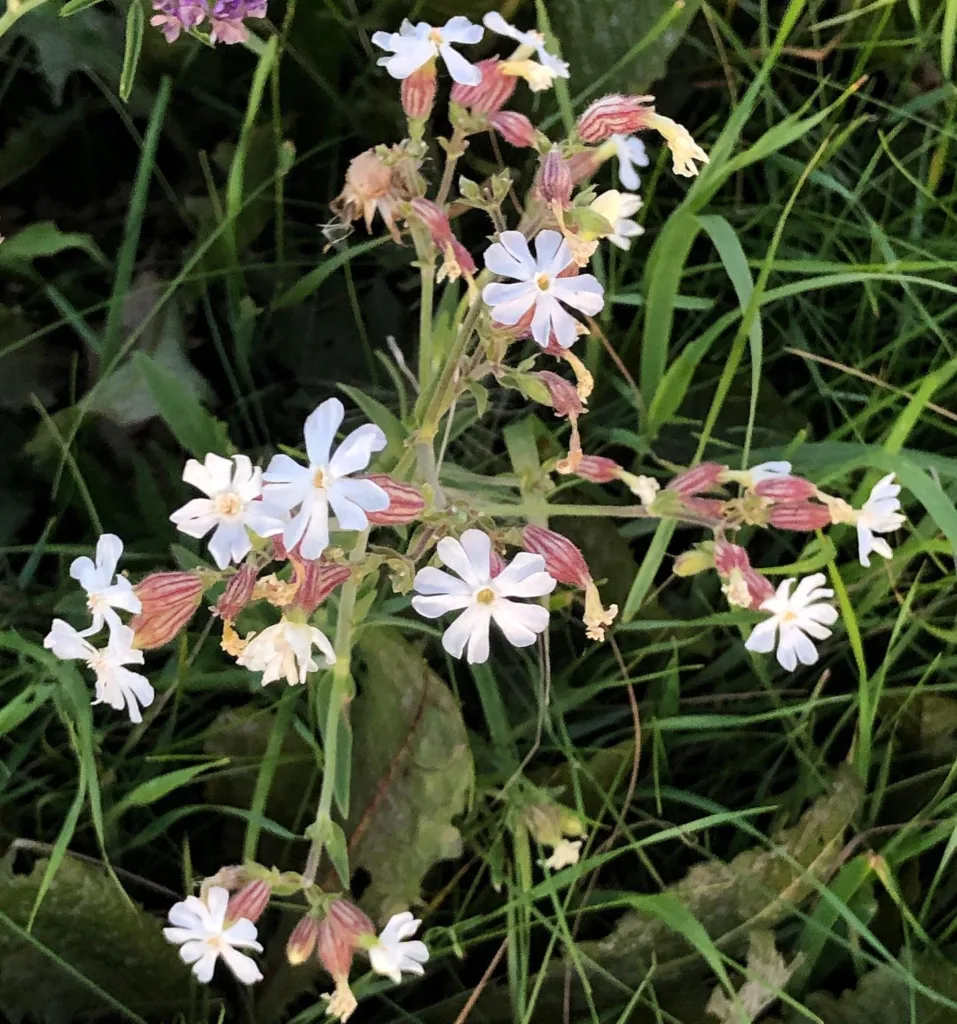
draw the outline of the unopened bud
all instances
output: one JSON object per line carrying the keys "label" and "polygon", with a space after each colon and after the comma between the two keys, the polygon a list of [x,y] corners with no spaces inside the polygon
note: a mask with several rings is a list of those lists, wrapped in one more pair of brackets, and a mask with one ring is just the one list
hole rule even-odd
{"label": "unopened bud", "polygon": [[565,417],[580,416],[584,411],[584,406],[576,388],[562,377],[553,371],[539,371],[536,375],[548,389],[551,403],[556,415]]}
{"label": "unopened bud", "polygon": [[750,561],[746,549],[739,545],[723,540],[716,540],[713,544],[713,565],[720,575],[725,576],[730,575],[732,569],[745,569],[750,567]]}
{"label": "unopened bud", "polygon": [[144,650],[160,647],[173,640],[189,622],[200,605],[205,587],[202,577],[195,573],[185,572],[160,572],[149,575],[133,588],[141,603],[141,609],[129,623],[134,632],[133,647]]}
{"label": "unopened bud", "polygon": [[697,521],[707,525],[718,525],[724,522],[726,507],[725,502],[718,499],[695,497],[681,498],[682,509]]}
{"label": "unopened bud", "polygon": [[237,921],[244,918],[256,923],[268,905],[272,891],[270,883],[263,878],[252,880],[230,898],[226,913],[226,920]]}
{"label": "unopened bud", "polygon": [[714,553],[703,546],[697,546],[679,555],[675,560],[673,567],[674,574],[680,577],[690,577],[715,567]]}
{"label": "unopened bud", "polygon": [[557,203],[563,208],[569,204],[573,187],[572,177],[566,160],[558,148],[552,148],[542,159],[538,182],[538,188],[541,195],[549,204]]}
{"label": "unopened bud", "polygon": [[450,99],[454,103],[468,108],[474,113],[492,114],[501,110],[514,93],[517,83],[516,77],[505,74],[502,70],[502,61],[493,57],[478,62],[475,66],[481,71],[482,79],[477,85],[464,85],[456,82],[452,87]]}
{"label": "unopened bud", "polygon": [[506,565],[505,561],[496,549],[492,548],[490,554],[490,578],[495,578],[505,569]]}
{"label": "unopened bud", "polygon": [[297,563],[297,573],[299,577],[299,583],[292,602],[295,606],[301,608],[309,615],[339,586],[351,577],[352,571],[349,566],[319,559]]}
{"label": "unopened bud", "polygon": [[286,956],[289,963],[295,967],[303,963],[312,955],[317,943],[321,923],[311,915],[306,915],[298,923],[289,937],[286,946]]}
{"label": "unopened bud", "polygon": [[363,937],[375,933],[375,928],[369,917],[350,901],[345,899],[337,899],[329,906],[326,919],[333,923],[338,933],[346,936],[353,945],[358,945]]}
{"label": "unopened bud", "polygon": [[595,150],[585,150],[572,155],[566,160],[574,183],[577,184],[595,174],[603,162],[602,156]]}
{"label": "unopened bud", "polygon": [[355,943],[339,929],[335,921],[328,916],[319,923],[316,939],[316,950],[318,958],[324,969],[336,980],[347,979],[351,966],[355,947]]}
{"label": "unopened bud", "polygon": [[436,67],[434,60],[423,65],[402,81],[401,90],[401,99],[403,110],[409,120],[427,120],[432,112],[436,93],[437,79]]}
{"label": "unopened bud", "polygon": [[[538,133],[531,121],[523,114],[517,112],[504,110],[492,114],[489,118],[489,124],[504,140],[515,147],[524,148],[532,148],[535,144]],[[514,78],[507,79],[514,83]]]}
{"label": "unopened bud", "polygon": [[776,528],[798,531],[811,531],[823,528],[831,523],[831,514],[829,508],[825,505],[804,501],[796,502],[779,502],[774,504],[769,513],[769,523]]}
{"label": "unopened bud", "polygon": [[233,621],[242,610],[251,600],[257,579],[258,571],[254,565],[248,563],[241,566],[235,575],[229,579],[222,594],[216,603],[214,610],[215,614],[221,618]]}
{"label": "unopened bud", "polygon": [[553,531],[529,524],[523,531],[523,547],[530,553],[541,555],[545,560],[546,571],[558,582],[582,588],[587,587],[592,581],[592,577],[582,553],[578,547],[565,537]]}
{"label": "unopened bud", "polygon": [[425,498],[420,490],[412,485],[398,481],[384,474],[372,474],[363,478],[373,482],[385,491],[389,497],[390,503],[386,509],[367,513],[368,522],[375,525],[403,525],[408,524],[420,518],[426,506]]}
{"label": "unopened bud", "polygon": [[666,489],[677,493],[684,497],[692,496],[714,490],[718,485],[718,478],[727,467],[713,462],[705,462],[676,476],[666,485]]}
{"label": "unopened bud", "polygon": [[649,115],[654,112],[654,108],[647,106],[655,97],[612,94],[595,101],[584,111],[577,124],[578,135],[584,142],[599,143],[615,135],[629,135],[647,126]]}
{"label": "unopened bud", "polygon": [[599,456],[583,455],[578,464],[575,471],[578,476],[590,482],[601,484],[613,482],[619,478],[619,473],[624,470],[612,459]]}
{"label": "unopened bud", "polygon": [[795,476],[781,476],[763,480],[754,487],[754,491],[760,496],[776,502],[781,501],[793,502],[804,501],[815,495],[817,491],[816,485],[803,478]]}
{"label": "unopened bud", "polygon": [[477,269],[476,264],[467,249],[454,237],[447,215],[444,210],[432,201],[416,197],[410,204],[412,211],[424,224],[429,231],[434,244],[444,256],[443,272],[440,277],[446,276],[453,280],[464,274],[473,275]]}

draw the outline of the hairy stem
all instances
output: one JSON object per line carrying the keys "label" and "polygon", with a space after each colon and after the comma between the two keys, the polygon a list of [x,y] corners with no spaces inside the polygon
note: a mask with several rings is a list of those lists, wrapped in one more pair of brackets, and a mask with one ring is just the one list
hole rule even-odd
{"label": "hairy stem", "polygon": [[453,181],[454,173],[458,160],[464,151],[466,135],[458,126],[454,130],[448,146],[446,161],[435,203],[441,207],[447,202]]}

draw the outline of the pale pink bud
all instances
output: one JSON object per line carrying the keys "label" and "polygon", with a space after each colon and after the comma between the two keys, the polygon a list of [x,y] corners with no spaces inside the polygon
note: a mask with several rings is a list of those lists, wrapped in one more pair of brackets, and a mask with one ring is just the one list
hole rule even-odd
{"label": "pale pink bud", "polygon": [[226,920],[235,921],[244,918],[256,923],[267,907],[271,896],[271,885],[264,879],[255,879],[247,884],[230,898],[227,908],[226,915]]}
{"label": "pale pink bud", "polygon": [[572,177],[566,160],[557,148],[552,148],[542,159],[538,180],[538,190],[547,203],[559,203],[563,208],[569,204],[573,187]]}
{"label": "pale pink bud", "polygon": [[757,484],[754,489],[756,493],[762,497],[775,501],[797,502],[806,500],[817,493],[817,486],[806,479],[795,476],[785,476],[766,479]]}
{"label": "pale pink bud", "polygon": [[585,409],[575,386],[553,371],[540,371],[535,375],[547,386],[551,399],[555,415],[572,418],[582,414]]}
{"label": "pale pink bud", "polygon": [[389,495],[390,503],[386,509],[367,513],[367,517],[370,523],[376,525],[404,525],[419,519],[426,506],[425,498],[420,490],[413,485],[398,481],[384,474],[371,474],[363,478],[375,483]]}
{"label": "pale pink bud", "polygon": [[251,601],[257,578],[258,570],[254,565],[248,563],[241,566],[235,575],[230,578],[222,594],[216,603],[214,611],[219,617],[233,621],[246,605]]}
{"label": "pale pink bud", "polygon": [[617,134],[628,135],[648,126],[648,115],[654,113],[654,108],[647,105],[655,97],[612,94],[595,101],[584,112],[577,123],[578,136],[584,141],[590,143],[599,143]]}
{"label": "pale pink bud", "polygon": [[717,487],[719,475],[728,468],[715,462],[705,462],[674,477],[666,486],[666,490],[676,492],[684,497],[700,494],[713,490]]}
{"label": "pale pink bud", "polygon": [[349,900],[343,899],[337,899],[329,906],[326,919],[333,924],[337,933],[346,937],[351,944],[357,945],[363,937],[375,933],[375,928],[368,916]]}
{"label": "pale pink bud", "polygon": [[594,150],[587,150],[573,154],[568,158],[567,162],[573,183],[577,184],[593,175],[601,165],[602,161]]}
{"label": "pale pink bud", "polygon": [[[741,546],[722,540],[716,540],[713,547],[714,565],[720,576],[731,584],[725,589],[731,603],[757,610],[763,602],[774,595],[774,588],[766,578],[752,568],[747,551]],[[742,586],[747,589],[746,595],[739,592]]]}
{"label": "pale pink bud", "polygon": [[412,210],[427,228],[434,243],[439,250],[445,254],[450,246],[453,257],[459,268],[469,274],[475,274],[477,267],[471,255],[453,235],[447,215],[444,210],[432,201],[416,197],[410,204]]}
{"label": "pale pink bud", "polygon": [[348,565],[342,565],[320,559],[301,562],[296,565],[300,579],[292,604],[306,611],[309,615],[339,586],[351,577],[352,571]]}
{"label": "pale pink bud", "polygon": [[319,923],[316,940],[316,950],[318,958],[324,969],[337,981],[348,978],[353,958],[354,944],[337,926],[328,916]]}
{"label": "pale pink bud", "polygon": [[451,102],[471,109],[473,113],[491,114],[501,110],[514,93],[518,81],[515,77],[504,74],[501,69],[501,61],[494,57],[480,61],[475,66],[482,72],[482,80],[476,85],[463,85],[457,82],[451,87]]}
{"label": "pale pink bud", "polygon": [[779,502],[773,505],[769,512],[769,521],[772,526],[783,529],[798,531],[809,531],[821,529],[830,524],[831,520],[830,511],[826,505],[804,501],[796,502]]}
{"label": "pale pink bud", "polygon": [[[507,142],[514,146],[522,148],[530,148],[534,146],[537,135],[537,131],[531,121],[523,114],[512,111],[500,111],[490,115],[489,122],[490,126]],[[515,82],[514,78],[508,80]]]}
{"label": "pale pink bud", "polygon": [[141,603],[141,611],[135,615],[129,624],[134,632],[133,647],[145,650],[160,647],[173,640],[188,623],[200,605],[205,587],[203,579],[194,572],[158,572],[147,576],[133,588]]}
{"label": "pale pink bud", "polygon": [[597,456],[583,455],[578,464],[575,471],[577,475],[591,482],[600,484],[613,482],[619,478],[623,469],[613,459]]}
{"label": "pale pink bud", "polygon": [[681,499],[684,510],[693,515],[698,519],[717,526],[724,521],[725,503],[719,499],[702,498],[693,496]]}
{"label": "pale pink bud", "polygon": [[741,570],[744,581],[747,586],[751,599],[750,610],[758,610],[764,602],[775,595],[775,589],[769,580],[752,568]]}
{"label": "pale pink bud", "polygon": [[495,578],[505,569],[506,563],[498,551],[492,548],[490,555],[490,578]]}
{"label": "pale pink bud", "polygon": [[742,570],[750,568],[750,561],[746,549],[738,545],[722,540],[715,540],[713,549],[714,566],[720,575],[728,576],[733,568]]}
{"label": "pale pink bud", "polygon": [[477,270],[477,266],[469,251],[453,236],[450,240],[448,244],[451,248],[453,261],[459,270],[469,275],[474,275]]}
{"label": "pale pink bud", "polygon": [[526,551],[544,557],[546,571],[559,582],[583,588],[587,587],[593,580],[582,552],[572,542],[565,537],[553,531],[529,524],[523,531],[523,545]]}
{"label": "pale pink bud", "polygon": [[437,75],[434,61],[430,61],[423,65],[402,81],[401,88],[401,98],[403,110],[407,118],[423,120],[429,118],[432,111],[436,93]]}
{"label": "pale pink bud", "polygon": [[321,923],[314,917],[306,914],[298,923],[289,937],[286,946],[286,956],[289,963],[295,967],[303,963],[312,955],[317,943]]}

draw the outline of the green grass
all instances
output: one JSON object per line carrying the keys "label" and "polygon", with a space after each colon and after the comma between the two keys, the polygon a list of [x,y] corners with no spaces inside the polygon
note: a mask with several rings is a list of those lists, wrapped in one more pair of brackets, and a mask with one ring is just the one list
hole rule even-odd
{"label": "green grass", "polygon": [[[394,670],[452,695],[475,764],[474,780],[451,796],[462,852],[429,865],[418,905],[434,960],[428,983],[395,988],[369,973],[356,983],[361,1020],[701,1022],[713,989],[729,994],[763,967],[748,956],[749,941],[769,931],[794,973],[763,1020],[934,1024],[956,1019],[957,708],[954,555],[957,538],[957,411],[954,2],[838,6],[793,2],[702,6],[655,88],[661,110],[690,125],[712,160],[698,180],[675,179],[657,145],[642,184],[646,233],[628,255],[602,253],[597,266],[610,297],[599,323],[629,373],[627,379],[594,338],[580,348],[598,384],[582,429],[585,448],[662,479],[702,457],[739,465],[782,456],[820,484],[858,502],[880,474],[898,473],[908,516],[891,561],[860,568],[851,529],[802,542],[796,534],[752,538],[756,565],[830,573],[843,615],[816,668],[788,675],[742,646],[753,615],[728,610],[712,577],[674,578],[670,562],[702,533],[618,516],[627,492],[548,478],[541,467],[566,441],[552,413],[492,386],[487,412],[463,397],[451,418],[441,480],[450,495],[515,524],[541,520],[573,537],[622,615],[609,644],[586,643],[576,609],[558,608],[544,648],[506,652],[475,668],[443,658],[434,625],[407,615],[408,601],[381,579],[358,635],[356,714],[374,715],[376,638],[399,624],[407,642]],[[169,904],[198,878],[245,857],[300,871],[323,776],[328,684],[262,690],[224,655],[201,617],[182,641],[147,658],[159,703],[141,728],[88,702],[88,682],[41,647],[51,617],[81,612],[66,567],[104,528],[126,539],[130,574],[196,564],[165,517],[183,499],[182,460],[231,445],[259,457],[299,441],[302,417],[328,395],[364,396],[366,415],[387,408],[398,460],[418,397],[384,342],[392,334],[414,374],[419,313],[413,253],[358,234],[330,253],[320,230],[351,156],[396,134],[393,84],[371,70],[362,34],[397,22],[401,9],[300,4],[273,16],[257,52],[164,45],[147,24],[127,107],[119,103],[126,4],[56,22],[68,71],[61,109],[42,90],[56,81],[55,45],[26,19],[0,18],[0,96],[9,126],[0,153],[5,235],[51,219],[66,236],[26,254],[3,255],[0,416],[8,453],[0,472],[0,838],[11,851],[0,884],[0,1011],[69,1021],[102,1004],[112,1019],[321,1021],[328,978],[281,963],[298,904],[282,898],[263,921],[266,981],[250,996],[218,976],[214,992],[184,985],[173,1010],[149,1000],[92,940],[125,913],[124,927],[158,930]],[[541,852],[517,823],[532,786],[556,791],[589,825],[581,863],[555,876],[539,869]],[[437,814],[433,784],[452,777],[448,762],[415,745],[385,772],[415,813]],[[607,60],[609,83],[574,80],[565,101],[576,109],[620,80],[643,90],[639,61],[659,44],[629,37]],[[437,289],[430,341],[437,360],[452,348],[449,319],[458,295]],[[70,900],[64,865],[83,865],[83,913],[58,928]],[[478,144],[461,169],[478,180],[495,168]],[[535,111],[558,132],[564,110],[549,97]],[[357,886],[384,870],[382,855],[366,852]],[[544,5],[556,31],[571,1]],[[85,118],[87,142],[63,120],[66,110]],[[473,253],[484,245],[483,228],[464,228]],[[115,73],[89,49],[114,47]],[[354,720],[356,749],[375,749]],[[670,31],[670,7],[649,38]],[[147,273],[156,288],[132,303]]]}

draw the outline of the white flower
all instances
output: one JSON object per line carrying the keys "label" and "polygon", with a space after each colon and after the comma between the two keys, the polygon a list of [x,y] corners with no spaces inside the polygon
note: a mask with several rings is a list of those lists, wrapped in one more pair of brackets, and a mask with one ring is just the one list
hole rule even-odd
{"label": "white flower", "polygon": [[695,141],[687,129],[670,118],[651,111],[647,119],[648,127],[656,129],[665,140],[672,154],[673,170],[676,175],[691,177],[696,176],[699,170],[695,161],[705,164],[709,164],[709,157]]}
{"label": "white flower", "polygon": [[514,325],[534,307],[531,329],[532,336],[539,345],[546,348],[553,330],[560,347],[569,348],[578,336],[576,321],[564,308],[564,303],[588,315],[596,315],[604,305],[603,288],[594,276],[587,274],[561,278],[557,276],[574,262],[571,251],[559,232],[552,230],[542,230],[535,238],[536,256],[532,256],[526,238],[519,231],[505,231],[500,234],[499,241],[491,245],[485,254],[486,267],[495,274],[514,279],[516,283],[491,283],[483,289],[483,299],[490,306],[495,321],[507,325]]}
{"label": "white flower", "polygon": [[630,249],[632,239],[644,234],[644,228],[631,219],[643,205],[640,196],[615,190],[608,190],[597,197],[590,205],[590,209],[601,216],[612,225],[613,233],[607,236],[608,241],[624,251]]}
{"label": "white flower", "polygon": [[177,903],[169,910],[168,919],[174,927],[164,928],[164,936],[171,943],[180,945],[179,955],[184,962],[193,965],[193,973],[200,982],[208,983],[212,978],[217,959],[221,955],[238,980],[245,984],[251,984],[262,979],[262,974],[253,960],[237,949],[249,949],[262,953],[263,948],[257,940],[257,928],[249,919],[241,918],[227,926],[226,915],[229,899],[229,892],[221,886],[212,886],[204,899],[189,895],[185,901]]}
{"label": "white flower", "polygon": [[578,863],[580,856],[581,840],[574,840],[562,839],[554,848],[550,856],[542,864],[553,871],[559,871],[566,867]]}
{"label": "white flower", "polygon": [[475,44],[482,38],[483,30],[481,26],[475,25],[464,16],[455,16],[447,21],[441,28],[435,28],[423,21],[413,26],[408,20],[404,20],[398,33],[376,32],[372,37],[372,43],[394,55],[379,58],[378,64],[385,67],[390,76],[397,79],[406,79],[419,68],[440,54],[453,80],[464,85],[478,85],[481,80],[481,71],[469,62],[453,49],[451,44]]}
{"label": "white flower", "polygon": [[793,671],[799,663],[809,666],[817,661],[818,653],[811,639],[822,640],[830,636],[832,631],[826,627],[837,621],[838,613],[833,606],[824,602],[833,596],[833,590],[820,586],[826,581],[823,573],[816,573],[801,580],[792,595],[790,590],[796,578],[789,578],[780,584],[775,595],[762,603],[760,609],[770,613],[770,617],[755,627],[745,646],[750,650],[761,653],[768,653],[774,649],[777,633],[777,660],[787,671]]}
{"label": "white flower", "polygon": [[154,698],[154,691],[147,678],[124,667],[130,664],[142,664],[144,660],[143,652],[132,647],[134,635],[133,630],[118,622],[111,627],[107,647],[100,649],[96,648],[80,633],[62,619],[54,619],[51,630],[44,640],[44,647],[51,650],[60,660],[83,660],[96,674],[95,699],[92,704],[106,703],[117,710],[127,709],[131,721],[138,724],[142,719],[140,708],[149,706]]}
{"label": "white flower", "polygon": [[790,462],[784,461],[769,461],[757,465],[745,470],[725,470],[717,477],[720,483],[736,482],[746,488],[753,488],[767,480],[784,478],[791,474],[792,466]]}
{"label": "white flower", "polygon": [[643,142],[639,137],[616,134],[611,136],[610,141],[614,143],[616,153],[618,161],[618,173],[621,184],[628,190],[632,192],[636,191],[640,184],[640,178],[634,167],[648,167],[649,159]]}
{"label": "white flower", "polygon": [[887,541],[875,534],[895,532],[906,521],[906,517],[899,512],[901,505],[897,497],[901,489],[900,485],[894,484],[895,474],[891,473],[884,477],[875,484],[867,500],[857,513],[856,520],[860,564],[866,567],[870,566],[870,553],[874,552],[889,560],[892,556],[892,551]]}
{"label": "white flower", "polygon": [[483,21],[484,25],[491,31],[519,42],[521,46],[536,54],[543,65],[552,71],[554,77],[569,78],[569,67],[567,63],[556,56],[548,52],[545,47],[546,40],[542,33],[532,30],[523,32],[511,25],[496,10],[485,14]]}
{"label": "white flower", "polygon": [[141,602],[134,592],[130,581],[122,576],[116,576],[117,565],[123,551],[123,543],[117,535],[105,534],[99,537],[96,548],[95,561],[86,556],[78,557],[70,564],[69,575],[77,581],[87,594],[87,606],[92,616],[92,625],[78,634],[84,637],[98,633],[107,622],[111,629],[120,624],[120,619],[114,609],[118,608],[134,613],[141,611]]}
{"label": "white flower", "polygon": [[321,630],[304,622],[295,622],[283,617],[280,622],[268,627],[250,639],[237,658],[237,663],[251,671],[263,673],[261,682],[263,686],[283,678],[291,685],[304,684],[308,674],[317,670],[319,666],[312,656],[314,646],[319,648],[327,665],[335,664],[336,657],[331,643]]}
{"label": "white flower", "polygon": [[465,609],[443,634],[443,646],[453,657],[460,658],[468,644],[467,659],[469,663],[483,663],[488,659],[490,623],[494,620],[512,646],[525,647],[534,644],[537,636],[548,627],[548,610],[537,604],[520,604],[508,598],[535,598],[551,593],[557,583],[545,570],[545,562],[543,556],[526,553],[519,553],[506,568],[493,578],[490,570],[491,544],[488,536],[479,530],[471,529],[464,532],[460,540],[446,537],[437,544],[437,552],[442,562],[456,573],[460,579],[433,567],[424,568],[415,575],[414,586],[419,595],[412,599],[413,608],[426,618],[436,618],[451,611]]}
{"label": "white flower", "polygon": [[367,467],[373,453],[383,450],[387,442],[383,431],[375,425],[365,424],[350,433],[332,455],[331,451],[336,432],[344,417],[344,407],[338,399],[332,398],[324,402],[308,416],[304,427],[305,443],[309,466],[304,466],[283,453],[273,457],[264,475],[264,499],[272,509],[287,512],[298,506],[298,510],[287,524],[283,533],[283,544],[290,551],[301,541],[300,552],[305,560],[317,559],[329,543],[329,506],[334,512],[341,530],[364,531],[369,525],[366,512],[385,510],[389,505],[389,495],[371,480],[352,480],[349,475]]}
{"label": "white flower", "polygon": [[413,917],[411,912],[406,911],[392,916],[375,942],[368,950],[369,961],[374,971],[388,977],[396,983],[401,983],[401,972],[413,973],[420,975],[424,974],[423,964],[429,959],[429,951],[422,941],[405,941],[415,934],[421,922]]}
{"label": "white flower", "polygon": [[284,523],[268,511],[260,500],[262,492],[262,469],[254,468],[246,455],[237,455],[230,459],[211,453],[206,455],[203,464],[194,459],[187,460],[182,476],[183,480],[205,493],[208,497],[192,499],[168,517],[179,529],[190,537],[201,538],[215,529],[208,545],[211,555],[219,568],[224,569],[231,561],[240,562],[252,548],[247,529],[264,538],[283,532]]}

